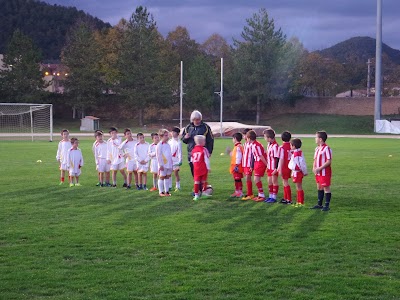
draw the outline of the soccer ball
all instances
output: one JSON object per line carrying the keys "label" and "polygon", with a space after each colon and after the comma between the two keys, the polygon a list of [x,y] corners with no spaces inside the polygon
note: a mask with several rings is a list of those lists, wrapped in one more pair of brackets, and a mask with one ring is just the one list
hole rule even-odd
{"label": "soccer ball", "polygon": [[203,195],[210,196],[213,194],[213,187],[211,185],[207,185],[206,189],[202,192]]}

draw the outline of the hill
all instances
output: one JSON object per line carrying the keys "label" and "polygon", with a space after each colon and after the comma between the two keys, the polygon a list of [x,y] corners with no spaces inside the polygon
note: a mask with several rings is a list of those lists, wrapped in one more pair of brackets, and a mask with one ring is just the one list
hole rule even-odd
{"label": "hill", "polygon": [[[369,58],[374,58],[376,49],[376,39],[369,37],[354,37],[323,50],[315,51],[326,57],[332,58],[340,62],[347,62],[360,63],[365,64]],[[386,56],[393,63],[400,65],[400,51],[392,48],[387,45],[383,43],[382,50],[383,56]]]}
{"label": "hill", "polygon": [[32,38],[35,44],[41,49],[44,60],[58,60],[60,56],[61,50],[65,42],[65,38],[70,27],[80,20],[88,22],[98,29],[106,28],[112,26],[108,23],[105,23],[99,19],[73,7],[65,7],[57,5],[51,5],[40,1],[28,0],[0,0],[0,53],[5,53],[7,45],[15,29],[19,29],[25,34]]}

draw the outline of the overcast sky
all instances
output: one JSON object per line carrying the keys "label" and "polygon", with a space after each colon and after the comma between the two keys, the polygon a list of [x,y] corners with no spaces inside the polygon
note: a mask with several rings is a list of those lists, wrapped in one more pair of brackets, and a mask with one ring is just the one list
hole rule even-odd
{"label": "overcast sky", "polygon": [[[297,36],[308,50],[318,50],[329,47],[348,38],[356,36],[376,37],[376,10],[377,0],[249,0],[245,1],[241,0],[44,0],[49,3],[69,6],[73,6],[114,25],[122,18],[128,19],[137,6],[141,5],[146,6],[153,15],[160,32],[165,35],[180,25],[188,28],[191,37],[201,43],[213,33],[220,33],[230,44],[233,38],[239,38],[247,18],[249,18],[261,8],[266,8],[270,16],[288,37]],[[383,41],[393,48],[400,49],[400,0],[383,0]]]}

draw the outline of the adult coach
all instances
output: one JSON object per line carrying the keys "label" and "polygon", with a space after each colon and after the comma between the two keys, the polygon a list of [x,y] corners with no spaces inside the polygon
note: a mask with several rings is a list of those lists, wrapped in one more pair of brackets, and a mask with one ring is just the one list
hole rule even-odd
{"label": "adult coach", "polygon": [[214,138],[211,129],[207,124],[202,121],[202,115],[200,111],[194,110],[191,114],[190,119],[190,123],[184,129],[182,135],[182,142],[187,144],[188,156],[189,163],[191,171],[193,177],[193,163],[190,161],[191,157],[191,153],[195,145],[194,136],[199,135],[204,135],[206,138],[206,142],[205,146],[211,155],[213,150],[214,142]]}

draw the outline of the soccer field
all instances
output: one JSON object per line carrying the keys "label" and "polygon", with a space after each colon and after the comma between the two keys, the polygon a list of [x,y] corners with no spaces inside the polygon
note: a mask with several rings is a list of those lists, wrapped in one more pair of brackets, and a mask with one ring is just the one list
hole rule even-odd
{"label": "soccer field", "polygon": [[[211,172],[209,181],[214,187],[214,197],[194,202],[191,197],[192,181],[187,163],[182,166],[182,191],[166,198],[147,191],[142,191],[96,187],[97,176],[91,151],[92,140],[82,140],[80,145],[85,161],[81,178],[82,187],[58,186],[59,174],[55,157],[58,143],[38,142],[0,141],[1,172],[0,225],[0,299],[400,299],[400,232],[398,183],[400,156],[398,139],[371,139],[329,138],[327,142],[333,150],[332,166],[333,170],[331,211],[325,212],[307,209],[316,203],[316,190],[313,176],[304,177],[305,207],[299,208],[277,204],[256,203],[252,201],[231,200],[227,197],[233,192],[233,180],[228,172],[229,156],[221,156],[227,146],[233,147],[230,139],[216,140],[215,151],[211,159]],[[313,138],[303,138],[303,147],[310,172],[315,145]]]}

